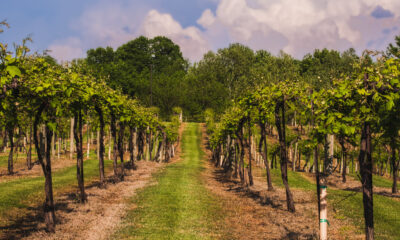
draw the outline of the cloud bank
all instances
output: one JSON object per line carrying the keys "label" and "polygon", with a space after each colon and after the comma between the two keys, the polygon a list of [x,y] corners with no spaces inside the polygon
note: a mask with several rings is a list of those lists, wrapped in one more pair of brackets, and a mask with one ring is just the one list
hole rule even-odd
{"label": "cloud bank", "polygon": [[50,46],[53,56],[60,60],[68,60],[78,57],[84,57],[86,49],[101,46],[109,46],[116,47],[141,35],[152,37],[163,35],[170,38],[181,47],[184,56],[192,61],[199,61],[203,54],[210,50],[228,46],[229,43],[238,42],[249,46],[255,49],[264,49],[276,54],[282,50],[298,58],[302,58],[304,54],[311,52],[316,48],[325,48],[344,50],[353,47],[359,51],[366,49],[384,50],[388,43],[393,41],[394,36],[399,34],[398,27],[400,23],[400,1],[395,0],[251,0],[219,0],[215,11],[206,8],[196,22],[190,26],[184,27],[169,14],[153,9],[126,4],[122,1],[103,2],[83,12],[82,17],[71,25],[78,34],[65,40],[61,39]]}

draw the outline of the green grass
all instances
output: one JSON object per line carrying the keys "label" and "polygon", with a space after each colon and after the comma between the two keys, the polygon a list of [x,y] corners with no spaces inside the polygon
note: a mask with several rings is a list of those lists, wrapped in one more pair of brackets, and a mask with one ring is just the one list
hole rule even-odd
{"label": "green grass", "polygon": [[[381,176],[377,175],[373,175],[373,185],[377,187],[390,188],[392,188],[393,182],[393,180],[386,177]],[[358,180],[359,178],[357,174],[358,173],[350,173],[349,175],[354,178]],[[398,179],[398,185],[399,183],[399,177]]]}
{"label": "green grass", "polygon": [[198,124],[187,124],[182,139],[182,160],[176,163],[169,165],[164,169],[154,175],[157,184],[149,186],[141,190],[132,200],[131,205],[138,206],[136,209],[129,211],[122,228],[118,231],[114,237],[116,239],[213,239],[219,238],[221,231],[221,224],[223,224],[223,216],[220,203],[216,197],[209,193],[204,184],[201,174],[203,170],[201,159],[203,154],[200,148],[200,133]]}
{"label": "green grass", "polygon": [[[8,217],[18,210],[24,210],[32,206],[36,206],[40,204],[44,201],[44,176],[39,177],[26,177],[0,183],[0,206],[0,222],[6,222]],[[77,187],[76,172],[76,166],[72,166],[53,172],[53,188],[55,192],[60,191],[65,188]],[[98,178],[98,159],[92,158],[84,162],[85,183],[87,183]],[[110,170],[112,165],[111,161],[105,161],[105,168]]]}
{"label": "green grass", "polygon": [[[376,239],[399,239],[400,219],[400,202],[386,197],[374,194],[374,212],[375,234]],[[336,210],[335,217],[338,218],[343,218],[347,219],[357,227],[360,233],[364,233],[364,222],[363,211],[362,194],[346,191],[328,189],[328,203]]]}
{"label": "green grass", "polygon": [[[14,153],[14,170],[16,166],[17,165],[26,165],[26,153],[20,152],[16,153]],[[8,151],[5,153],[1,153],[0,158],[0,168],[7,168],[8,164]],[[35,161],[37,156],[36,153],[32,153],[32,162]],[[16,159],[16,155],[18,156]]]}
{"label": "green grass", "polygon": [[[400,239],[399,235],[400,223],[400,202],[387,197],[374,194],[374,213],[375,233],[376,239]],[[364,222],[363,211],[362,194],[349,191],[328,189],[328,204],[333,207],[335,213],[330,212],[329,215],[339,219],[345,219],[356,226],[359,233],[364,233]],[[309,191],[315,191],[311,194],[315,194],[316,188],[314,183],[308,180],[298,172],[293,172],[289,170],[288,173],[289,186],[293,189],[301,189]],[[272,169],[271,172],[272,179],[274,186],[283,187],[283,186],[279,169]],[[391,182],[385,178],[378,176],[374,176],[374,186],[391,187]],[[264,172],[262,176],[266,176]]]}
{"label": "green grass", "polygon": [[[7,167],[8,165],[8,155],[1,155],[0,158],[0,167]],[[4,154],[3,152],[2,154]]]}
{"label": "green grass", "polygon": [[[288,175],[289,187],[294,188],[306,190],[310,190],[314,191],[316,189],[315,185],[311,183],[306,179],[299,173],[288,170]],[[280,169],[271,169],[271,178],[274,185],[280,187],[284,187],[283,183],[282,182],[281,173]],[[266,176],[265,170],[262,176]]]}

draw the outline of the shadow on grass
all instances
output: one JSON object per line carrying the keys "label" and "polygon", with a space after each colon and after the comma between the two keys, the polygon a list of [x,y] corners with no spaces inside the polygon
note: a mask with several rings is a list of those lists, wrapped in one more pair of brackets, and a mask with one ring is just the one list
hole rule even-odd
{"label": "shadow on grass", "polygon": [[214,179],[221,183],[226,184],[230,187],[227,191],[233,191],[242,195],[243,196],[250,198],[254,200],[259,204],[263,206],[267,205],[272,207],[273,208],[278,209],[282,209],[283,205],[280,200],[273,196],[266,195],[261,192],[263,191],[254,190],[245,185],[242,185],[239,180],[231,179],[227,173],[227,172],[222,169],[215,169],[214,172]]}
{"label": "shadow on grass", "polygon": [[[27,209],[33,213],[31,213],[15,220],[10,224],[5,225],[0,227],[0,229],[3,233],[3,235],[0,235],[1,239],[14,240],[20,239],[28,236],[37,231],[42,231],[46,229],[43,224],[44,220],[44,214],[43,206],[38,207],[30,207]],[[68,202],[59,202],[55,204],[56,212],[70,212],[74,210],[68,207]],[[62,222],[62,219],[58,219],[56,216],[56,224]]]}
{"label": "shadow on grass", "polygon": [[314,234],[305,234],[300,232],[296,232],[290,231],[287,227],[283,226],[282,226],[286,231],[287,232],[286,236],[282,237],[281,240],[297,240],[304,239],[311,240],[318,239],[316,235]]}
{"label": "shadow on grass", "polygon": [[[390,193],[392,192],[384,191],[374,191],[374,195],[379,195],[391,198],[400,198],[400,196],[397,192],[397,194]],[[362,187],[356,187],[350,188],[352,187],[348,187],[342,190],[352,192],[362,193]]]}
{"label": "shadow on grass", "polygon": [[[45,231],[44,218],[44,210],[42,205],[35,207],[29,207],[25,208],[30,212],[19,217],[10,220],[10,223],[0,226],[0,239],[9,240],[15,240],[30,236],[32,233],[40,231]],[[74,211],[74,208],[70,208],[70,204],[74,204],[79,203],[79,195],[77,191],[70,191],[59,195],[61,200],[56,200],[55,203],[56,225],[67,222],[65,218],[60,217],[61,213],[69,213]],[[93,188],[107,188],[107,186],[121,182],[120,178],[115,176],[110,176],[105,179],[104,185],[98,181],[94,181],[85,186],[85,190]],[[125,176],[133,173],[130,172],[126,172]],[[87,193],[88,196],[92,195]]]}

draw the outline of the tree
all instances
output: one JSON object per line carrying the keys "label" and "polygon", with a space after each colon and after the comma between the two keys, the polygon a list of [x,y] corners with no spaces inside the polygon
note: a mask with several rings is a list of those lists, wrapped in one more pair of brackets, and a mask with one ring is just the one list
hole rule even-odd
{"label": "tree", "polygon": [[[160,108],[161,114],[165,116],[171,113],[173,105],[164,105],[169,101],[173,100],[173,104],[181,104],[179,91],[180,84],[187,69],[187,62],[183,57],[179,47],[169,39],[165,37],[156,37],[151,39],[141,36],[119,47],[116,51],[116,61],[119,67],[117,72],[118,78],[113,80],[117,86],[121,88],[123,92],[131,96],[138,97],[145,105],[149,106],[154,105]],[[170,88],[164,92],[163,90],[166,87]]]}
{"label": "tree", "polygon": [[228,89],[228,95],[230,100],[234,100],[241,96],[245,93],[252,87],[250,79],[247,77],[253,64],[255,59],[253,50],[241,44],[236,43],[231,45],[227,48],[219,49],[217,54],[220,64],[218,65],[222,67],[222,72],[224,77],[218,80],[223,82]]}
{"label": "tree", "polygon": [[386,50],[386,54],[389,58],[390,57],[400,58],[400,35],[399,35],[395,37],[395,43],[390,43]]}
{"label": "tree", "polygon": [[188,115],[193,117],[195,119],[200,118],[203,112],[208,108],[212,108],[218,115],[223,113],[230,104],[230,100],[228,97],[228,90],[222,81],[225,77],[222,71],[223,69],[217,55],[212,52],[208,52],[201,61],[190,67],[182,85],[183,93],[182,104]]}
{"label": "tree", "polygon": [[354,51],[350,49],[341,55],[338,51],[325,49],[321,50],[317,49],[311,54],[307,54],[300,63],[301,67],[301,71],[304,78],[308,80],[308,83],[312,85],[316,91],[322,88],[330,88],[332,85],[332,79],[339,78],[341,74],[346,74],[346,70],[349,71],[349,65],[351,68],[352,59],[355,55]]}

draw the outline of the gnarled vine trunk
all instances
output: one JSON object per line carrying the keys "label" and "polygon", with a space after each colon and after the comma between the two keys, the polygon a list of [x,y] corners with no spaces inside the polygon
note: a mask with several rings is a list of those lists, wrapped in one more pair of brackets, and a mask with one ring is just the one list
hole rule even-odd
{"label": "gnarled vine trunk", "polygon": [[136,166],[134,161],[135,157],[134,154],[135,154],[136,136],[136,131],[134,127],[130,126],[129,131],[130,129],[129,139],[129,143],[130,161],[130,165],[132,169],[136,169]]}
{"label": "gnarled vine trunk", "polygon": [[112,138],[113,142],[113,158],[112,156],[113,162],[114,177],[119,177],[118,170],[118,166],[117,162],[118,158],[118,154],[117,137],[117,133],[115,116],[112,113],[111,116],[111,126],[110,124]]}
{"label": "gnarled vine trunk", "polygon": [[124,174],[125,176],[124,169],[124,148],[123,150],[124,142],[124,135],[125,127],[124,123],[120,122],[119,125],[119,129],[118,144],[118,150],[121,163],[121,167],[120,178],[122,180],[124,180]]}
{"label": "gnarled vine trunk", "polygon": [[7,129],[7,133],[10,144],[10,151],[8,157],[8,174],[11,175],[14,173],[13,169],[14,169],[13,165],[14,149],[15,151],[14,144],[14,127],[12,126],[8,126]]}
{"label": "gnarled vine trunk", "polygon": [[347,150],[344,143],[344,139],[343,138],[339,138],[339,142],[341,146],[342,150],[342,157],[343,161],[342,172],[342,182],[345,183],[346,183],[347,160],[346,157],[347,156],[346,152]]}
{"label": "gnarled vine trunk", "polygon": [[100,184],[103,185],[104,185],[105,181],[104,164],[104,154],[105,150],[104,141],[104,125],[105,127],[103,112],[101,108],[100,107],[96,107],[96,110],[98,114],[99,118],[100,129],[99,132],[98,142],[99,148],[98,146],[99,166]]}
{"label": "gnarled vine trunk", "polygon": [[73,159],[74,149],[74,129],[73,131],[74,127],[74,118],[71,118],[70,123],[70,157],[71,161]]}
{"label": "gnarled vine trunk", "polygon": [[251,122],[249,117],[248,124],[248,134],[249,136],[248,141],[249,147],[248,145],[249,155],[249,162],[248,169],[249,185],[252,186],[253,186],[254,182],[253,183],[252,168],[252,154],[251,150],[252,142],[251,125]]}
{"label": "gnarled vine trunk", "polygon": [[143,159],[144,151],[144,131],[141,129],[140,128],[138,135],[137,147],[138,147],[137,159],[138,161],[142,159]]}
{"label": "gnarled vine trunk", "polygon": [[81,203],[83,203],[87,201],[87,199],[84,186],[84,178],[83,157],[83,137],[82,130],[83,126],[82,113],[80,109],[74,116],[74,121],[73,134],[74,136],[77,153],[77,174],[78,186],[80,193],[79,199]]}
{"label": "gnarled vine trunk", "polygon": [[367,240],[374,240],[374,232],[373,209],[373,199],[372,176],[372,158],[371,135],[371,128],[370,123],[366,122],[363,125],[362,129],[359,159],[361,177],[363,196],[364,213],[365,223],[365,231]]}
{"label": "gnarled vine trunk", "polygon": [[293,196],[291,192],[288,184],[287,169],[287,161],[288,163],[287,154],[286,144],[285,123],[285,109],[284,105],[285,103],[283,98],[282,100],[278,101],[277,102],[275,108],[275,121],[278,132],[280,149],[281,170],[281,174],[284,186],[285,186],[286,194],[286,198],[288,211],[293,212],[295,212],[295,208],[294,203]]}
{"label": "gnarled vine trunk", "polygon": [[396,162],[396,146],[394,137],[392,137],[391,140],[391,157],[392,173],[392,177],[393,181],[392,186],[392,193],[397,193],[397,173],[398,165]]}
{"label": "gnarled vine trunk", "polygon": [[33,166],[32,165],[32,139],[33,131],[33,127],[31,124],[30,128],[29,137],[28,136],[29,142],[29,147],[27,151],[27,166],[28,170],[31,170]]}
{"label": "gnarled vine trunk", "polygon": [[[365,225],[366,240],[374,240],[374,230],[373,207],[373,197],[372,174],[373,169],[372,154],[372,148],[371,127],[371,123],[366,120],[363,124],[361,132],[360,151],[358,160],[360,165],[361,180],[362,184],[363,198]],[[364,87],[367,91],[371,88],[369,85],[369,78],[368,74],[364,74]],[[372,101],[372,94],[367,97],[367,104],[370,104]]]}
{"label": "gnarled vine trunk", "polygon": [[261,137],[259,145],[259,149],[263,158],[265,167],[266,167],[267,180],[268,188],[269,191],[273,190],[272,181],[271,177],[270,168],[268,160],[267,138],[266,131],[266,124],[265,124],[261,122],[259,124],[261,131]]}
{"label": "gnarled vine trunk", "polygon": [[239,174],[241,181],[242,185],[243,184],[245,183],[244,168],[244,158],[245,152],[244,148],[243,131],[242,124],[240,124],[238,132],[239,146],[240,146],[239,151],[240,151],[239,166]]}
{"label": "gnarled vine trunk", "polygon": [[33,127],[33,132],[34,142],[38,156],[38,160],[41,165],[45,178],[45,196],[44,211],[46,227],[46,231],[51,232],[55,232],[55,212],[53,196],[52,179],[51,167],[50,142],[49,142],[51,138],[52,132],[47,126],[45,130],[47,137],[48,145],[47,143],[46,163],[44,161],[38,137],[38,127],[41,115],[43,111],[46,106],[43,103],[39,108],[36,114]]}

